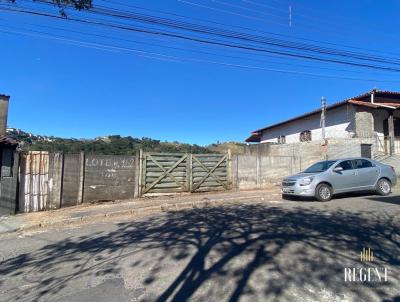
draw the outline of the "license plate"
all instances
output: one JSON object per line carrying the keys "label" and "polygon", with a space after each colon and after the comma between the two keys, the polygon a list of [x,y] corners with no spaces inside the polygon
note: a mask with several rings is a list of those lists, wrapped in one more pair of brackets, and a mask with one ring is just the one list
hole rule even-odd
{"label": "license plate", "polygon": [[282,188],[282,192],[284,193],[288,193],[292,190],[289,188]]}

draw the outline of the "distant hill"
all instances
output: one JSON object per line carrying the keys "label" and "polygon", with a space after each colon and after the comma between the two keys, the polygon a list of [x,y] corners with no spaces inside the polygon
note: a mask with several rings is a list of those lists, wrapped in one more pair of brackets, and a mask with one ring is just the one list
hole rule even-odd
{"label": "distant hill", "polygon": [[231,154],[242,154],[244,153],[246,144],[242,143],[234,142],[227,142],[223,143],[218,143],[207,146],[207,148],[213,152],[218,153],[224,153],[228,152],[229,148],[231,150]]}
{"label": "distant hill", "polygon": [[243,144],[231,142],[214,144],[205,147],[194,144],[188,144],[176,142],[164,142],[149,138],[134,138],[130,136],[124,137],[117,135],[104,136],[93,139],[85,139],[63,138],[51,136],[36,135],[19,129],[10,128],[6,130],[8,135],[20,141],[22,150],[48,151],[52,152],[59,151],[66,153],[78,153],[82,151],[89,153],[100,154],[123,155],[132,155],[141,149],[145,151],[158,152],[185,153],[225,153],[230,148],[233,154],[241,153],[241,148]]}

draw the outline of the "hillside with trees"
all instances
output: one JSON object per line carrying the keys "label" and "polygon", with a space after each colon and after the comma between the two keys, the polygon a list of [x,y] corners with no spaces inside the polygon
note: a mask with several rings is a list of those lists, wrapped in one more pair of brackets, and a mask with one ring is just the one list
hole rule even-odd
{"label": "hillside with trees", "polygon": [[236,143],[232,142],[228,143],[219,143],[206,146],[200,146],[196,144],[189,144],[177,142],[164,142],[159,140],[148,138],[134,138],[130,136],[124,137],[117,135],[113,135],[91,139],[60,138],[60,137],[36,135],[17,129],[7,129],[8,135],[21,142],[21,149],[24,151],[34,150],[35,151],[42,151],[72,153],[78,153],[82,151],[95,154],[124,155],[134,155],[138,150],[142,149],[143,151],[156,152],[185,153],[224,153],[231,149],[233,154],[241,153],[244,144]]}

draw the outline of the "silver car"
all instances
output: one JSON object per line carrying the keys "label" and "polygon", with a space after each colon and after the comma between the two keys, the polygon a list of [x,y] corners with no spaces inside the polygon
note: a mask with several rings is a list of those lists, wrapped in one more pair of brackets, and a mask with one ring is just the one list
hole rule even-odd
{"label": "silver car", "polygon": [[295,196],[314,197],[321,201],[329,201],[334,194],[341,193],[373,190],[382,195],[387,195],[391,193],[391,188],[396,184],[397,180],[396,174],[394,168],[370,159],[364,158],[347,158],[336,160],[328,160],[317,162],[301,173],[285,178],[282,183],[282,193],[283,197],[290,196]]}

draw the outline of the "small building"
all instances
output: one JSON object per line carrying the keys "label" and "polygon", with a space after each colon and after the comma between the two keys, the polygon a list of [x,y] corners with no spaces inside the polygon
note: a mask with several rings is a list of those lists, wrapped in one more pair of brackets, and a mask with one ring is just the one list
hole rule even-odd
{"label": "small building", "polygon": [[0,94],[0,166],[0,215],[7,215],[16,213],[17,197],[18,162],[18,154],[17,149],[18,145],[17,141],[7,136],[6,132],[8,112],[8,108],[9,96]]}
{"label": "small building", "polygon": [[[400,154],[400,92],[382,91],[375,89],[366,93],[342,101],[326,107],[325,130],[325,139],[374,138],[378,151],[387,154]],[[323,138],[323,133],[321,125],[321,108],[299,116],[253,131],[250,137],[246,138],[246,142],[284,144],[322,140]]]}

